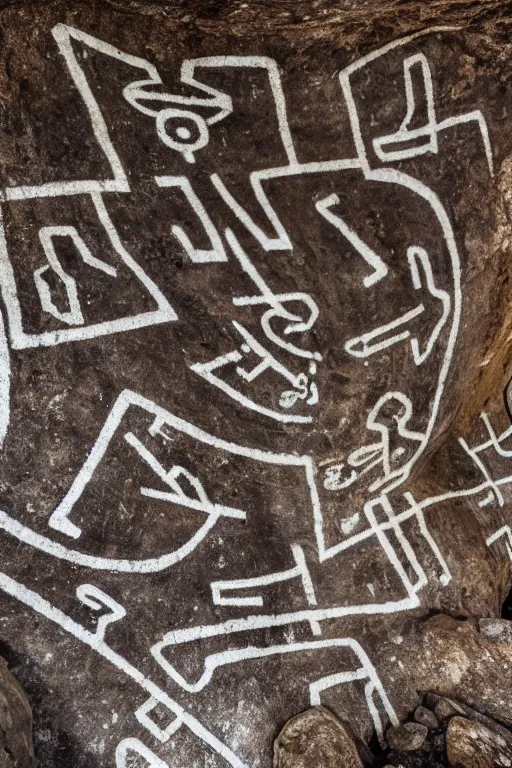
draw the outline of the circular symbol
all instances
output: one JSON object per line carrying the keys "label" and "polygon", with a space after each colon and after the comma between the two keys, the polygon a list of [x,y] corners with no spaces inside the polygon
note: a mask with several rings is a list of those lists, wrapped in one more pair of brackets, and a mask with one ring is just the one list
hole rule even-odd
{"label": "circular symbol", "polygon": [[165,145],[181,153],[188,162],[195,162],[194,153],[208,144],[209,138],[209,132],[205,120],[194,112],[172,108],[167,108],[159,112],[156,119],[156,124],[158,136]]}

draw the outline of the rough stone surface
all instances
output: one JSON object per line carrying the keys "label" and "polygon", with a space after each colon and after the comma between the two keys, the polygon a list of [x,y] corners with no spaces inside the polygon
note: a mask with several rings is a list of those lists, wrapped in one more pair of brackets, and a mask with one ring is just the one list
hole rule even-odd
{"label": "rough stone surface", "polygon": [[30,705],[24,692],[18,682],[10,673],[4,660],[0,658],[0,768],[31,768],[34,764],[34,758],[32,734],[32,714]]}
{"label": "rough stone surface", "polygon": [[386,739],[390,748],[396,750],[413,751],[421,748],[428,734],[428,728],[416,722],[407,722],[398,726],[389,729],[386,734]]}
{"label": "rough stone surface", "polygon": [[431,711],[425,707],[419,706],[414,713],[414,720],[418,723],[423,725],[430,729],[435,729],[439,727],[439,722],[435,714]]}
{"label": "rough stone surface", "polygon": [[286,724],[276,740],[274,746],[274,768],[364,768],[354,743],[342,723],[323,707],[316,707],[294,717]]}
{"label": "rough stone surface", "polygon": [[[325,705],[354,729],[354,737],[372,745],[414,712],[426,692],[457,701],[512,727],[512,692],[503,672],[512,668],[512,647],[481,632],[479,619],[497,619],[512,582],[511,290],[512,222],[512,3],[507,0],[382,0],[137,2],[130,0],[16,0],[0,3],[0,547],[0,650],[34,703],[36,753],[42,768],[125,768],[138,761],[157,768],[270,768],[273,739],[283,723],[312,706]],[[462,713],[450,706],[439,719]]]}
{"label": "rough stone surface", "polygon": [[434,713],[438,720],[443,721],[455,715],[465,715],[467,710],[459,703],[448,698],[440,696],[430,695],[427,700],[430,706],[432,706]]}
{"label": "rough stone surface", "polygon": [[510,620],[502,619],[496,619],[489,618],[485,619],[480,619],[478,624],[480,632],[484,635],[487,640],[493,643],[512,645],[512,624]]}
{"label": "rough stone surface", "polygon": [[447,752],[449,764],[454,768],[508,768],[512,763],[512,736],[507,740],[479,723],[472,722],[462,717],[454,717],[449,724],[447,732]]}

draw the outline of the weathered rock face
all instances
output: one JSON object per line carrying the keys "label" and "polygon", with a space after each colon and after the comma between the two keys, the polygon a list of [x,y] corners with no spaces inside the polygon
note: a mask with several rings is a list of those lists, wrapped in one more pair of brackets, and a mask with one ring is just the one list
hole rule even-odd
{"label": "weathered rock face", "polygon": [[456,716],[451,720],[447,733],[447,749],[449,764],[455,768],[493,768],[509,766],[512,762],[512,740],[507,740],[491,731],[484,726]]}
{"label": "weathered rock face", "polygon": [[30,706],[26,696],[16,679],[11,675],[4,660],[0,658],[0,767],[5,768],[31,768],[33,764],[32,715]]}
{"label": "weathered rock face", "polygon": [[364,768],[351,736],[342,724],[327,710],[322,707],[314,707],[305,712],[295,716],[285,726],[274,743],[274,768]]}
{"label": "weathered rock face", "polygon": [[1,310],[5,332],[1,334],[0,582],[1,638],[16,675],[27,687],[35,707],[35,740],[41,767],[222,766],[269,768],[274,738],[287,719],[313,705],[329,707],[366,743],[416,710],[424,690],[458,698],[511,726],[512,686],[504,684],[512,662],[512,645],[477,628],[480,618],[497,618],[510,585],[512,442],[509,398],[511,317],[508,311],[512,164],[510,2],[317,3],[214,3],[51,2],[3,4],[0,17]]}

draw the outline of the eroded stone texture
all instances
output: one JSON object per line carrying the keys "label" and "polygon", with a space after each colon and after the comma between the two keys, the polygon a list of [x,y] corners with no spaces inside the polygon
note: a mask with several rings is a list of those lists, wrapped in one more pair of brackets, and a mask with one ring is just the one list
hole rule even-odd
{"label": "eroded stone texture", "polygon": [[481,724],[475,723],[460,717],[454,717],[450,722],[447,733],[447,752],[449,764],[455,768],[496,768],[509,766],[512,761],[512,740],[507,741],[502,737],[491,731]]}
{"label": "eroded stone texture", "polygon": [[276,740],[274,746],[274,768],[362,768],[363,764],[360,759],[354,742],[344,726],[328,711],[322,707],[315,707],[292,718],[285,726]]}
{"label": "eroded stone texture", "polygon": [[0,658],[0,767],[5,768],[32,768],[34,755],[33,750],[32,727],[32,712],[26,696],[16,679],[11,675],[4,660]]}
{"label": "eroded stone texture", "polygon": [[505,619],[481,619],[479,622],[479,630],[488,640],[494,643],[512,645],[512,625],[510,621]]}
{"label": "eroded stone texture", "polygon": [[409,722],[401,725],[390,728],[386,735],[387,744],[391,750],[413,751],[421,748],[428,734],[428,728],[424,725],[413,722]]}
{"label": "eroded stone texture", "polygon": [[439,722],[435,714],[425,707],[419,705],[414,713],[414,720],[418,723],[423,725],[430,729],[435,729],[439,727]]}
{"label": "eroded stone texture", "polygon": [[1,638],[13,670],[35,702],[35,739],[41,768],[122,768],[138,762],[156,768],[269,768],[274,737],[291,717],[313,706],[329,707],[366,745],[413,714],[425,691],[466,704],[512,726],[512,692],[503,682],[512,665],[512,645],[494,642],[479,629],[478,619],[497,618],[511,582],[511,448],[509,267],[511,247],[511,3],[503,2],[186,3],[50,1],[43,4],[3,3],[0,18],[1,313],[5,329],[0,348],[0,437]]}

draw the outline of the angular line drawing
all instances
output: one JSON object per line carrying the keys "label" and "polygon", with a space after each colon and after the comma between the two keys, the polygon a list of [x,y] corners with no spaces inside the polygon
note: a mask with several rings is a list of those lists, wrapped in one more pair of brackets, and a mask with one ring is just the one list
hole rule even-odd
{"label": "angular line drawing", "polygon": [[98,619],[96,631],[96,635],[100,640],[104,640],[105,633],[107,626],[122,619],[126,616],[126,611],[124,607],[104,592],[95,586],[90,584],[80,584],[76,591],[76,596],[83,604],[96,611],[106,608],[110,611],[108,614],[101,615]]}
{"label": "angular line drawing", "polygon": [[135,716],[138,722],[142,725],[162,744],[167,742],[181,726],[183,721],[172,712],[173,718],[167,726],[163,729],[148,715],[158,706],[163,706],[155,697],[151,696],[148,700],[141,705],[135,712]]}
{"label": "angular line drawing", "polygon": [[[10,339],[13,349],[23,349],[47,346],[99,337],[105,335],[177,320],[177,315],[161,291],[137,263],[123,245],[104,204],[102,196],[92,192],[91,197],[99,220],[103,227],[114,250],[123,264],[133,273],[142,289],[150,295],[157,307],[153,310],[98,323],[84,324],[73,279],[62,271],[57,260],[53,258],[53,246],[51,237],[64,231],[72,236],[85,263],[102,271],[112,277],[112,267],[91,254],[81,239],[71,234],[72,228],[61,227],[51,228],[50,232],[42,232],[41,237],[50,265],[66,284],[71,302],[70,314],[65,320],[66,324],[72,322],[75,326],[52,331],[37,333],[26,333],[23,328],[22,312],[18,297],[15,276],[8,252],[4,229],[0,221],[0,286],[6,309]],[[47,287],[42,278],[42,273],[40,269],[35,277],[44,308],[55,316],[62,315],[52,304]]]}
{"label": "angular line drawing", "polygon": [[222,757],[234,768],[246,768],[246,766],[231,750],[200,722],[138,669],[116,652],[99,635],[89,631],[35,592],[6,574],[0,572],[0,590],[32,609],[96,652],[123,674],[132,679],[144,692],[170,711],[198,738],[206,743],[211,749]]}
{"label": "angular line drawing", "polygon": [[[303,292],[273,293],[256,269],[233,232],[227,228],[225,237],[244,272],[250,277],[260,291],[260,295],[233,297],[233,304],[240,307],[270,305],[260,319],[262,329],[269,341],[294,356],[311,360],[308,371],[295,374],[284,365],[260,343],[255,338],[243,325],[232,319],[232,325],[244,339],[240,350],[246,354],[253,354],[261,360],[250,372],[241,366],[236,366],[236,373],[247,382],[251,382],[267,371],[272,371],[283,377],[294,389],[282,391],[278,404],[284,409],[292,408],[300,399],[310,405],[317,405],[319,398],[316,383],[309,378],[316,374],[317,363],[322,359],[320,353],[307,350],[297,346],[274,331],[271,324],[274,317],[288,321],[282,332],[283,336],[310,331],[319,317],[319,308],[310,295]],[[243,406],[281,422],[309,423],[313,417],[283,413],[261,405],[218,376],[213,372],[242,361],[244,356],[237,350],[233,350],[205,363],[195,363],[189,368],[212,384],[216,386]],[[300,303],[305,307],[305,316],[288,311],[284,305],[289,302]]]}
{"label": "angular line drawing", "polygon": [[[441,316],[433,328],[423,351],[417,337],[411,329],[412,321],[425,313],[426,308],[423,302],[394,320],[346,342],[345,348],[348,353],[356,357],[366,358],[404,340],[410,339],[410,343],[415,364],[419,366],[428,358],[439,336],[449,317],[451,303],[449,293],[436,287],[428,254],[423,248],[414,246],[407,249],[407,256],[411,273],[413,287],[416,291],[421,289],[425,283],[430,295],[434,301],[440,301],[442,310]],[[421,264],[424,280],[417,264]]]}
{"label": "angular line drawing", "polygon": [[[238,350],[234,350],[206,363],[196,363],[189,368],[202,377],[209,383],[220,389],[244,407],[283,423],[311,423],[313,417],[280,412],[259,404],[216,375],[216,371],[228,365],[239,363],[243,360],[243,355]],[[266,371],[271,370],[281,376],[305,399],[311,390],[307,378],[304,374],[296,375],[284,365],[256,340],[254,336],[241,324],[233,320],[232,325],[242,338],[241,350],[246,354],[253,353],[260,361],[252,370],[248,371],[241,365],[236,366],[236,373],[243,379],[249,383]],[[318,402],[313,389],[311,403]],[[290,400],[281,400],[280,404],[286,406]]]}
{"label": "angular line drawing", "polygon": [[380,256],[379,256],[348,226],[341,216],[333,213],[330,208],[340,203],[340,199],[337,194],[333,193],[324,199],[319,201],[315,205],[316,208],[323,217],[339,230],[366,262],[373,271],[370,275],[366,276],[363,281],[367,288],[375,284],[388,274],[388,268]]}
{"label": "angular line drawing", "polygon": [[[274,332],[271,326],[271,321],[275,316],[290,321],[283,331],[284,336],[288,336],[294,333],[303,333],[311,330],[319,316],[318,305],[309,294],[302,292],[281,293],[276,294],[272,291],[258,272],[241,246],[239,241],[231,230],[227,229],[225,233],[226,239],[243,270],[252,280],[260,291],[260,295],[237,297],[233,297],[233,305],[242,307],[268,304],[270,308],[262,315],[261,324],[267,338],[272,342],[296,356],[322,361],[321,353],[308,351],[298,347],[287,341]],[[306,319],[285,309],[284,304],[292,301],[304,304],[309,315]]]}
{"label": "angular line drawing", "polygon": [[[428,153],[438,154],[438,133],[464,123],[477,122],[480,131],[490,174],[493,175],[493,157],[487,124],[481,110],[476,110],[437,122],[432,75],[428,61],[424,54],[419,53],[403,59],[404,77],[407,106],[406,114],[399,129],[394,133],[374,139],[373,146],[376,154],[382,162],[394,162],[412,158]],[[413,67],[421,72],[422,90],[426,100],[425,124],[412,130],[409,126],[413,118],[417,118],[418,105],[415,99],[412,73]],[[402,145],[399,149],[392,149],[392,146]]]}
{"label": "angular line drawing", "polygon": [[381,746],[385,746],[383,722],[374,701],[374,695],[377,694],[391,725],[395,726],[399,723],[398,718],[392,706],[376,671],[368,656],[360,644],[353,640],[349,640],[349,646],[361,662],[362,666],[354,671],[337,673],[323,677],[310,684],[310,706],[318,706],[322,704],[321,694],[326,691],[345,683],[360,679],[367,680],[365,687],[365,695],[367,706],[372,717],[376,733]]}
{"label": "angular line drawing", "polygon": [[195,213],[198,217],[211,243],[211,249],[196,249],[182,228],[173,224],[172,231],[193,263],[226,262],[227,257],[222,240],[204,207],[194,191],[188,178],[184,176],[156,176],[155,180],[158,187],[169,188],[177,187],[182,190]]}
{"label": "angular line drawing", "polygon": [[406,480],[412,468],[423,453],[429,442],[435,425],[439,408],[452,358],[459,327],[462,301],[460,260],[452,226],[445,209],[438,197],[431,189],[416,179],[395,169],[372,169],[369,165],[350,82],[351,75],[369,62],[392,49],[402,46],[420,35],[414,35],[399,40],[372,53],[351,65],[340,73],[340,83],[347,105],[355,144],[359,160],[366,178],[386,183],[402,185],[422,198],[430,205],[442,229],[451,264],[451,273],[453,277],[453,286],[450,293],[451,313],[449,330],[443,360],[439,374],[437,388],[432,402],[429,422],[423,438],[416,452],[407,463],[402,476],[398,478],[396,485]]}
{"label": "angular line drawing", "polygon": [[173,680],[185,690],[194,693],[201,691],[209,684],[216,669],[223,666],[238,663],[252,659],[266,658],[275,655],[313,651],[334,648],[351,648],[361,666],[351,671],[321,678],[310,685],[310,698],[312,706],[319,705],[321,701],[321,693],[340,684],[360,679],[369,680],[365,690],[365,696],[379,739],[383,739],[383,724],[372,699],[374,692],[378,693],[386,713],[391,723],[397,726],[398,720],[374,667],[360,644],[352,638],[333,638],[326,640],[318,640],[263,647],[250,646],[207,656],[204,663],[204,671],[199,679],[194,683],[187,682],[166,659],[162,651],[171,644],[170,640],[164,640],[152,647],[151,652],[156,660]]}
{"label": "angular line drawing", "polygon": [[[85,264],[97,269],[114,278],[117,276],[117,270],[108,264],[93,256],[86,244],[80,236],[75,227],[66,226],[42,227],[39,232],[39,237],[47,259],[48,264],[34,271],[34,278],[43,310],[58,319],[70,325],[83,325],[85,321],[83,316],[76,286],[76,281],[65,272],[58,258],[53,241],[55,237],[70,237]],[[70,310],[62,312],[58,309],[53,302],[48,284],[43,277],[51,269],[61,280],[65,288]]]}
{"label": "angular line drawing", "polygon": [[[170,627],[150,649],[155,660],[183,692],[200,693],[221,667],[281,655],[348,647],[358,660],[350,669],[321,677],[308,685],[311,705],[319,705],[325,692],[352,681],[363,681],[367,705],[379,739],[383,738],[384,719],[399,723],[375,667],[354,637],[320,638],[323,622],[352,615],[388,614],[417,608],[429,577],[404,523],[414,524],[435,560],[438,581],[445,587],[452,578],[448,562],[427,525],[425,510],[448,499],[485,495],[478,504],[505,503],[500,488],[512,484],[512,476],[493,479],[480,454],[489,448],[505,459],[512,455],[502,444],[512,433],[512,428],[497,436],[487,414],[481,414],[490,439],[472,449],[461,437],[460,444],[485,477],[477,486],[417,501],[409,491],[389,496],[405,483],[432,438],[455,346],[462,304],[460,261],[453,229],[445,207],[431,188],[397,168],[372,168],[362,133],[350,78],[369,62],[418,38],[423,32],[398,40],[358,60],[338,74],[348,111],[357,155],[352,158],[300,163],[293,142],[278,63],[263,56],[217,56],[183,61],[180,82],[205,95],[184,96],[156,90],[164,84],[155,66],[62,23],[53,29],[54,38],[88,112],[96,141],[108,161],[113,177],[8,187],[3,194],[7,202],[87,193],[115,252],[155,302],[155,310],[100,323],[87,324],[76,280],[63,269],[54,246],[55,237],[70,236],[84,264],[115,280],[118,270],[91,251],[74,226],[43,227],[38,234],[48,263],[32,272],[43,311],[70,327],[38,334],[25,332],[4,230],[0,230],[0,274],[12,347],[18,350],[82,340],[178,319],[168,300],[123,246],[102,197],[107,192],[130,193],[128,178],[108,131],[108,126],[73,47],[78,42],[137,69],[137,79],[124,88],[123,97],[134,109],[154,119],[156,137],[190,164],[199,162],[213,126],[233,113],[232,97],[199,81],[200,68],[262,69],[269,77],[281,144],[289,164],[250,173],[249,184],[274,234],[268,236],[234,197],[218,173],[210,174],[210,181],[232,213],[265,252],[292,249],[291,239],[264,190],[267,180],[359,169],[364,179],[403,188],[429,207],[441,229],[451,285],[440,284],[428,251],[416,244],[408,247],[402,263],[409,271],[414,305],[398,317],[345,342],[345,351],[362,360],[403,341],[409,343],[416,367],[438,352],[441,362],[427,425],[413,429],[413,402],[397,388],[382,395],[367,415],[366,428],[380,435],[325,471],[322,484],[326,491],[340,491],[377,466],[381,475],[369,485],[370,498],[341,525],[344,538],[331,544],[318,489],[319,469],[310,455],[271,452],[233,443],[208,433],[135,392],[124,389],[114,403],[83,466],[49,519],[49,528],[74,540],[83,536],[76,509],[131,407],[153,418],[147,433],[168,439],[173,430],[223,454],[252,460],[257,471],[263,464],[296,468],[307,490],[311,542],[288,541],[294,561],[266,573],[246,574],[209,582],[216,622]],[[157,188],[176,189],[185,198],[202,228],[208,247],[196,248],[182,227],[174,224],[171,231],[193,264],[229,263],[225,243],[258,292],[232,298],[235,307],[262,307],[261,328],[269,343],[306,362],[308,372],[294,373],[238,321],[231,320],[241,346],[205,363],[196,363],[190,368],[247,409],[283,423],[310,424],[313,418],[287,411],[299,400],[314,406],[320,396],[313,378],[323,354],[293,343],[293,335],[311,331],[321,314],[316,300],[307,291],[273,292],[247,254],[233,228],[221,235],[187,175],[153,177]],[[0,530],[47,555],[90,570],[132,575],[163,572],[192,555],[222,518],[235,527],[248,519],[249,511],[217,502],[195,467],[164,466],[139,437],[129,430],[122,433],[123,440],[164,487],[140,486],[140,496],[167,502],[173,512],[178,506],[200,521],[187,542],[158,557],[124,559],[91,555],[56,542],[0,511]],[[158,743],[166,744],[183,725],[234,768],[245,767],[231,749],[142,672],[108,646],[105,638],[127,614],[125,607],[94,584],[81,583],[75,592],[79,601],[99,615],[95,631],[90,631],[32,590],[4,573],[0,573],[0,589],[45,617],[103,657],[142,689],[145,698],[133,715]],[[470,122],[478,125],[488,166],[492,174],[492,152],[486,120],[479,110],[437,121],[432,73],[427,59],[421,52],[403,59],[407,112],[397,131],[372,140],[377,159],[388,165],[439,150],[439,132]],[[400,586],[384,601],[364,602],[323,606],[316,574],[323,564],[371,539],[382,549]],[[243,634],[238,647],[207,655],[198,677],[182,676],[164,655],[165,650],[208,639],[244,633],[305,624],[317,639],[271,645],[250,645],[250,636]],[[371,290],[388,277],[390,266],[332,208],[341,202],[337,193],[311,204],[353,247],[369,268],[362,285]],[[230,364],[245,386],[267,371],[280,376],[290,388],[278,394],[283,413],[254,401],[215,373]],[[167,768],[167,764],[139,739],[129,737],[117,744],[116,768],[128,767],[131,753],[142,757],[152,768]],[[9,351],[2,324],[0,340],[0,443],[9,421]],[[303,589],[276,611],[265,598],[265,587],[289,581]],[[51,270],[65,289],[69,310],[58,309],[47,281]],[[486,538],[489,547],[504,536],[506,551],[512,560],[512,530],[507,524]],[[427,103],[424,124],[412,129],[418,110],[417,73]],[[402,410],[393,416],[392,429],[381,419],[383,409],[394,400]],[[168,710],[170,721],[162,724],[154,711],[158,706]],[[193,107],[209,107],[215,113],[204,119]],[[287,322],[280,334],[272,323],[276,317]],[[244,362],[244,354],[257,356],[253,368]],[[418,332],[419,324],[429,326],[426,340]],[[392,449],[391,437],[399,437],[398,453]],[[393,461],[396,456],[407,456],[399,467]]]}
{"label": "angular line drawing", "polygon": [[129,752],[134,753],[144,758],[147,762],[148,768],[170,768],[168,764],[161,759],[138,739],[134,738],[126,738],[119,743],[116,749],[116,768],[128,768],[133,763],[129,756]]}
{"label": "angular line drawing", "polygon": [[501,538],[504,537],[506,550],[510,560],[512,561],[512,530],[510,526],[506,525],[497,530],[494,534],[490,535],[486,540],[486,543],[488,547],[493,544]]}
{"label": "angular line drawing", "polygon": [[212,600],[215,605],[248,606],[263,607],[263,597],[259,595],[236,597],[222,595],[227,591],[248,590],[294,579],[300,579],[308,604],[317,606],[317,601],[302,547],[296,544],[291,546],[292,552],[295,562],[295,566],[287,570],[252,578],[211,582]]}

